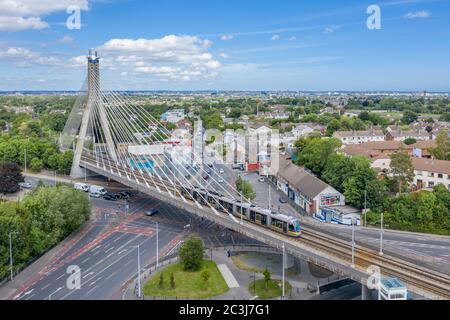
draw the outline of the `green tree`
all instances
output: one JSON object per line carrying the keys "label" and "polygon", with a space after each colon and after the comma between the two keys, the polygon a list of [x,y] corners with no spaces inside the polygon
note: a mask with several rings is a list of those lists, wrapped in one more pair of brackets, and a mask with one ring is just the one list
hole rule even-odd
{"label": "green tree", "polygon": [[175,273],[171,272],[170,279],[170,285],[172,290],[174,290],[176,287],[175,281],[174,274]]}
{"label": "green tree", "polygon": [[198,271],[202,267],[203,259],[204,245],[201,239],[197,237],[191,236],[184,242],[180,249],[179,254],[180,262],[185,270],[190,271]]}
{"label": "green tree", "polygon": [[416,143],[418,141],[414,138],[406,138],[404,142],[406,145],[411,145]]}
{"label": "green tree", "polygon": [[205,284],[207,283],[210,278],[211,274],[210,274],[209,270],[204,270],[201,272],[201,276]]}
{"label": "green tree", "polygon": [[441,160],[445,160],[450,161],[450,138],[449,134],[447,130],[441,130],[437,136],[436,139],[436,144],[437,144],[436,148],[434,148],[430,149],[430,152],[436,159]]}
{"label": "green tree", "polygon": [[263,273],[265,286],[266,290],[268,286],[269,281],[270,283],[271,278],[271,274],[267,267],[266,267]]}
{"label": "green tree", "polygon": [[164,285],[164,276],[162,271],[160,274],[159,281],[158,285],[160,289],[163,289]]}
{"label": "green tree", "polygon": [[19,183],[24,182],[24,178],[22,175],[20,167],[15,163],[8,163],[2,162],[0,165],[0,193],[14,193],[20,190]]}
{"label": "green tree", "polygon": [[33,158],[30,163],[30,169],[35,172],[40,172],[42,170],[43,166],[43,161],[41,159],[37,158]]}
{"label": "green tree", "polygon": [[298,155],[297,164],[302,165],[306,167],[319,176],[321,176],[329,159],[330,156],[336,153],[336,150],[342,145],[340,140],[332,138],[321,139],[313,138],[306,144],[304,148],[299,151]]}
{"label": "green tree", "polygon": [[391,155],[390,171],[398,185],[398,190],[400,193],[409,186],[409,184],[413,181],[414,177],[414,168],[412,164],[412,160],[406,150],[401,150],[396,152]]}
{"label": "green tree", "polygon": [[402,121],[403,123],[408,125],[418,120],[418,116],[420,116],[415,112],[409,110],[405,110],[403,114]]}

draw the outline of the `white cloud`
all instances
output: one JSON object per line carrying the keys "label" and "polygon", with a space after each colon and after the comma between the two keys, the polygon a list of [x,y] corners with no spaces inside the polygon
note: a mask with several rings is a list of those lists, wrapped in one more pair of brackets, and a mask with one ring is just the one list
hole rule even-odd
{"label": "white cloud", "polygon": [[280,36],[278,35],[273,35],[271,38],[272,41],[276,41],[280,39]]}
{"label": "white cloud", "polygon": [[[172,79],[185,80],[192,80],[210,78],[217,75],[217,70],[221,68],[221,64],[209,51],[210,46],[212,45],[211,41],[194,36],[183,35],[185,36],[168,35],[162,38],[152,39],[112,39],[98,47],[101,57],[102,67],[111,69],[113,67],[123,72],[153,75],[162,80]],[[86,57],[75,57],[70,60],[69,66],[86,66]]]}
{"label": "white cloud", "polygon": [[62,44],[73,44],[74,42],[74,38],[72,37],[73,36],[67,35],[57,41]]}
{"label": "white cloud", "polygon": [[39,30],[44,29],[49,27],[49,25],[38,17],[30,17],[26,18],[18,16],[0,16],[0,31],[19,31],[29,29]]}
{"label": "white cloud", "polygon": [[80,10],[89,10],[89,0],[0,0],[0,31],[20,31],[30,29],[41,30],[49,27],[48,23],[42,20],[41,17],[55,12],[66,11],[69,6],[76,6],[80,8]]}
{"label": "white cloud", "polygon": [[224,59],[228,59],[229,57],[229,55],[224,52],[220,52],[219,55],[220,57]]}
{"label": "white cloud", "polygon": [[338,29],[340,28],[340,26],[334,25],[335,26],[330,26],[325,28],[323,31],[324,34],[328,34],[333,33]]}
{"label": "white cloud", "polygon": [[287,40],[291,41],[295,41],[298,39],[294,36],[291,37]]}
{"label": "white cloud", "polygon": [[50,56],[44,56],[39,53],[31,51],[29,49],[18,47],[10,47],[5,50],[0,51],[0,60],[10,61],[14,63],[18,67],[30,67],[34,65],[45,65],[47,66],[52,65],[56,65],[60,63],[60,61],[58,58]]}
{"label": "white cloud", "polygon": [[423,10],[422,11],[412,12],[410,12],[404,15],[404,18],[410,19],[421,18],[428,18],[432,15],[427,11]]}
{"label": "white cloud", "polygon": [[232,40],[234,37],[234,35],[230,34],[226,34],[221,36],[221,40],[225,41]]}

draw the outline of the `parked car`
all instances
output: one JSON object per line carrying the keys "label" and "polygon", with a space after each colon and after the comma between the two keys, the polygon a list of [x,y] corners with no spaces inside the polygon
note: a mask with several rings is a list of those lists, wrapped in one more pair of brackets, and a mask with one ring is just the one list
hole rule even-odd
{"label": "parked car", "polygon": [[82,191],[87,192],[89,191],[90,187],[88,184],[80,183],[75,183],[74,186],[75,189],[78,190]]}
{"label": "parked car", "polygon": [[112,193],[107,192],[109,193],[107,193],[103,195],[103,199],[111,201],[116,201],[121,197],[116,194]]}
{"label": "parked car", "polygon": [[103,196],[99,193],[97,192],[89,192],[89,196],[95,198],[99,198]]}
{"label": "parked car", "polygon": [[224,179],[220,177],[218,180],[218,183],[224,183]]}
{"label": "parked car", "polygon": [[147,216],[152,216],[160,212],[155,208],[150,208],[152,209],[147,210],[145,214]]}
{"label": "parked car", "polygon": [[222,167],[219,171],[220,174],[224,174],[225,172],[223,168]]}
{"label": "parked car", "polygon": [[204,175],[203,178],[204,180],[208,180],[209,178],[209,176],[208,175]]}
{"label": "parked car", "polygon": [[260,182],[265,182],[265,178],[266,177],[260,176],[258,180]]}
{"label": "parked car", "polygon": [[92,193],[100,193],[98,194],[103,195],[107,193],[106,189],[104,187],[100,186],[91,185],[89,189],[89,192]]}
{"label": "parked car", "polygon": [[23,189],[32,189],[32,185],[31,183],[23,182],[21,183],[19,183],[19,187]]}
{"label": "parked car", "polygon": [[283,203],[287,203],[287,199],[283,197],[280,197],[279,200],[279,202],[285,204]]}

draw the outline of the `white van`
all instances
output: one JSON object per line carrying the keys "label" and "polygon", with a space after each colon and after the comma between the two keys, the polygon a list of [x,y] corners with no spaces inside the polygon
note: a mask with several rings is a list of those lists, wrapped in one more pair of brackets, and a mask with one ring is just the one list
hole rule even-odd
{"label": "white van", "polygon": [[82,183],[75,183],[74,187],[76,190],[85,191],[83,192],[88,192],[90,190],[90,186],[86,184]]}
{"label": "white van", "polygon": [[98,194],[103,195],[107,193],[106,189],[104,187],[100,186],[91,185],[89,189],[89,192],[92,194]]}

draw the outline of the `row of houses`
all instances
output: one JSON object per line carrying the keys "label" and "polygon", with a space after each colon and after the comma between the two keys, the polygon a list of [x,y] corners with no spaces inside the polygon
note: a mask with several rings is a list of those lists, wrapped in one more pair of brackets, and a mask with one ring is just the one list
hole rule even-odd
{"label": "row of houses", "polygon": [[292,205],[300,212],[308,214],[320,220],[333,223],[348,224],[355,223],[360,224],[360,218],[361,212],[356,208],[346,205],[344,195],[339,192],[334,188],[318,178],[306,169],[293,163],[291,159],[286,157],[280,157],[278,171],[272,178],[272,182],[276,184],[278,189],[286,195]]}
{"label": "row of houses", "polygon": [[406,150],[411,157],[414,170],[413,190],[417,190],[425,188],[432,188],[440,183],[450,190],[450,161],[439,160],[433,159],[429,149],[436,148],[436,142],[433,140],[427,140],[425,141],[419,141],[412,145],[406,145],[402,142],[398,141],[367,142],[359,145],[347,145],[342,148],[342,152],[348,156],[363,156],[370,160],[374,169],[385,175],[389,175],[391,159],[390,156],[394,153],[400,150]]}

